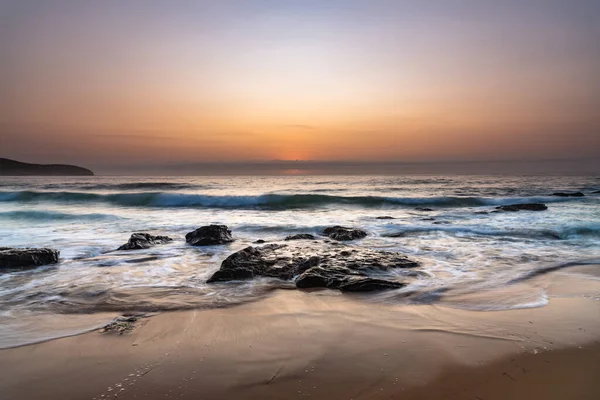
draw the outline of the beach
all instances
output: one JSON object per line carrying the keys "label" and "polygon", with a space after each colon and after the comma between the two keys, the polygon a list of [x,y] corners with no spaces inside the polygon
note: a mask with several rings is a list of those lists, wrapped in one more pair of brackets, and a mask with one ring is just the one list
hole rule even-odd
{"label": "beach", "polygon": [[120,334],[95,330],[84,334],[0,351],[2,399],[200,399],[264,399],[268,398],[369,399],[597,399],[600,394],[598,375],[600,368],[600,280],[600,266],[592,265],[537,277],[535,284],[545,286],[551,299],[545,307],[500,311],[470,311],[447,306],[373,304],[360,295],[349,295],[329,290],[275,290],[263,299],[234,307],[159,313],[140,320],[130,333]]}

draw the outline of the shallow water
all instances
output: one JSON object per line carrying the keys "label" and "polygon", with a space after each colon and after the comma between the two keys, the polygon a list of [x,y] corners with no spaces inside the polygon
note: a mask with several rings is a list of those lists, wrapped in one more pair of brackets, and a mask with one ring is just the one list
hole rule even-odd
{"label": "shallow water", "polygon": [[[0,274],[0,348],[68,334],[98,326],[97,313],[220,307],[259,299],[275,288],[291,286],[287,283],[271,279],[259,279],[243,283],[205,284],[226,256],[258,239],[277,240],[295,232],[318,233],[329,224],[355,226],[368,230],[370,236],[352,245],[401,252],[421,262],[428,274],[400,290],[366,296],[365,301],[436,303],[476,310],[491,310],[543,306],[548,300],[543,288],[526,285],[527,278],[548,268],[600,263],[600,195],[590,193],[600,189],[600,177],[397,176],[363,176],[357,177],[322,176],[316,177],[167,177],[1,178],[0,183],[0,246],[49,247],[61,250],[61,262],[57,265]],[[236,241],[230,245],[196,248],[185,245],[185,233],[211,223],[227,224],[233,231]],[[113,251],[133,233],[141,231],[174,237],[174,242],[147,250],[124,252]],[[498,205],[542,201],[550,208],[544,212],[486,213]],[[44,322],[53,314],[97,314],[86,323],[84,315],[69,329]],[[584,198],[567,198],[550,196],[555,191],[584,191]],[[417,211],[416,207],[431,207],[434,211]],[[396,219],[380,220],[375,217],[386,215]]]}

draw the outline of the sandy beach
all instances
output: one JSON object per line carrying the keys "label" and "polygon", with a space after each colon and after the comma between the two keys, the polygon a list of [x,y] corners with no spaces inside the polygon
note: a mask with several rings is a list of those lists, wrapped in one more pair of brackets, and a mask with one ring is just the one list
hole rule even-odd
{"label": "sandy beach", "polygon": [[551,300],[545,307],[505,311],[484,312],[466,311],[446,306],[374,304],[362,296],[346,295],[331,290],[315,291],[277,290],[264,300],[229,308],[162,313],[141,320],[132,332],[123,334],[94,332],[72,337],[0,351],[0,386],[3,399],[256,399],[279,398],[356,399],[596,399],[600,397],[600,303],[597,298],[600,281],[580,279],[571,272],[598,275],[598,266],[587,266],[564,273],[547,274],[536,279],[536,285],[544,285]]}

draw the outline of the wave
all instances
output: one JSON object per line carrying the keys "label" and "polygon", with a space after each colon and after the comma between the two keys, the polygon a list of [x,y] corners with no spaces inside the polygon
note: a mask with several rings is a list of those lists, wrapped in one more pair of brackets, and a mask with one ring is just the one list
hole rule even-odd
{"label": "wave", "polygon": [[204,207],[227,208],[242,208],[255,207],[284,209],[291,208],[307,208],[331,205],[348,205],[366,207],[399,206],[460,207],[496,206],[516,203],[582,201],[578,198],[540,197],[490,198],[482,197],[458,197],[454,196],[436,197],[394,197],[372,196],[340,196],[320,194],[267,194],[252,196],[211,195],[155,192],[105,193],[57,191],[5,191],[0,193],[0,202],[34,202],[45,201],[61,203],[72,203],[101,202],[121,206],[156,207]]}
{"label": "wave", "polygon": [[588,225],[580,225],[560,227],[556,229],[525,229],[521,228],[509,229],[498,229],[482,227],[458,226],[410,226],[400,229],[395,232],[384,234],[383,237],[400,237],[420,235],[432,233],[442,232],[455,235],[468,235],[487,236],[510,237],[538,239],[548,239],[565,240],[577,238],[584,236],[591,236],[600,237],[600,224],[590,224]]}
{"label": "wave", "polygon": [[209,188],[205,185],[196,185],[183,183],[161,182],[135,182],[137,183],[103,184],[86,185],[81,188],[95,190],[135,190],[139,189],[160,190],[177,190],[195,188],[197,189],[202,188]]}
{"label": "wave", "polygon": [[73,220],[111,220],[120,219],[120,217],[114,215],[97,213],[81,214],[75,214],[46,211],[9,211],[7,212],[0,212],[0,219],[5,220],[16,220],[39,221]]}

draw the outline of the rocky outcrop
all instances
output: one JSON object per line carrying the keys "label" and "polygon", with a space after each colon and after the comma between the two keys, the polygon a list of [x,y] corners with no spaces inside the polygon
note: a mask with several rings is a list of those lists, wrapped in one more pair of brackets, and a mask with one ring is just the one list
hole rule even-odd
{"label": "rocky outcrop", "polygon": [[47,248],[14,248],[0,247],[0,268],[23,268],[58,263],[60,252],[56,250]]}
{"label": "rocky outcrop", "polygon": [[[402,287],[405,283],[396,281],[394,278],[384,279],[381,274],[393,269],[417,268],[418,263],[399,253],[388,252],[323,243],[299,242],[304,244],[270,244],[260,247],[248,247],[232,254],[223,261],[220,268],[208,281],[209,283],[252,279],[258,277],[268,277],[294,281],[298,288],[309,288],[316,287],[336,289],[344,291],[370,291]],[[404,276],[414,276],[417,272],[410,272]],[[370,275],[377,272],[377,278]]]}
{"label": "rocky outcrop", "polygon": [[147,233],[133,233],[129,239],[127,243],[119,247],[118,250],[128,250],[147,249],[159,244],[164,244],[172,241],[172,239],[166,236],[153,236]]}
{"label": "rocky outcrop", "polygon": [[91,170],[77,166],[58,164],[36,164],[26,163],[4,158],[0,158],[0,176],[93,176],[94,174]]}
{"label": "rocky outcrop", "polygon": [[367,232],[363,230],[354,228],[350,228],[339,226],[334,226],[332,227],[328,227],[323,230],[323,235],[327,236],[332,239],[340,241],[348,241],[363,238],[367,236]]}
{"label": "rocky outcrop", "polygon": [[584,194],[581,192],[556,192],[552,194],[552,196],[563,197],[584,197]]}
{"label": "rocky outcrop", "polygon": [[196,246],[203,246],[223,244],[229,243],[234,241],[230,229],[224,225],[210,225],[208,226],[203,226],[192,232],[186,233],[186,242],[191,245]]}
{"label": "rocky outcrop", "polygon": [[519,204],[507,205],[496,207],[497,210],[513,212],[522,211],[520,210],[529,211],[542,211],[547,210],[548,207],[542,203],[527,203],[525,204]]}
{"label": "rocky outcrop", "polygon": [[291,235],[284,238],[284,241],[301,240],[312,240],[316,239],[314,235],[310,234],[294,234],[296,235]]}

